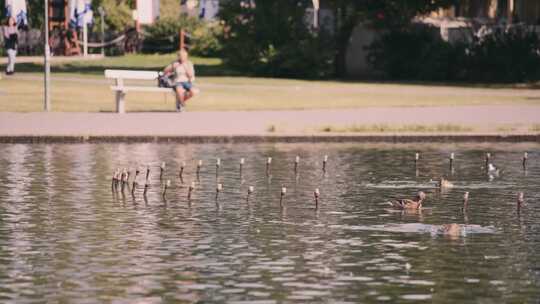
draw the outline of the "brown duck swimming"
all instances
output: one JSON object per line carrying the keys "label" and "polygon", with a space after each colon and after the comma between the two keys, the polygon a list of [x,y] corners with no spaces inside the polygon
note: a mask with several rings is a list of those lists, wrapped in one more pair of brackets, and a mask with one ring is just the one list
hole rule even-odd
{"label": "brown duck swimming", "polygon": [[402,199],[391,202],[392,206],[399,209],[405,209],[409,210],[416,209],[420,209],[422,208],[422,204],[426,197],[425,193],[421,191],[419,191],[415,199]]}

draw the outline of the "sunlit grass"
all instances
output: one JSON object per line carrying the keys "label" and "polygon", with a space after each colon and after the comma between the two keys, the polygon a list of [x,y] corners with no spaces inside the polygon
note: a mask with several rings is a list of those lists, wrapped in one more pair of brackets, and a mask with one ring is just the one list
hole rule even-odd
{"label": "sunlit grass", "polygon": [[[496,90],[472,97],[466,94],[458,94],[462,90],[472,90],[468,89],[451,88],[448,94],[429,87],[423,88],[419,87],[411,88],[401,85],[355,83],[343,83],[335,81],[312,81],[239,77],[198,77],[196,84],[201,90],[201,94],[189,102],[187,111],[242,111],[287,110],[339,109],[370,107],[387,107],[402,106],[409,107],[426,106],[497,105],[540,104],[538,100],[525,98],[520,95],[498,95]],[[53,111],[72,111],[89,112],[110,111],[114,110],[114,95],[110,88],[111,82],[106,80],[102,70],[100,74],[53,73],[51,95]],[[0,82],[0,111],[13,111],[18,112],[41,111],[43,102],[43,76],[39,73],[19,73],[13,77],[4,77]],[[136,92],[129,92],[126,97],[127,111],[174,111],[174,100],[172,94]],[[156,83],[150,81],[145,84],[155,87]],[[404,87],[410,91],[403,93]]]}
{"label": "sunlit grass", "polygon": [[[249,77],[227,68],[219,58],[206,58],[192,57],[197,71],[197,85],[201,90],[201,94],[188,103],[187,111],[247,111],[280,110],[343,109],[369,107],[411,107],[434,106],[491,105],[521,105],[525,104],[540,105],[540,97],[536,98],[533,94],[513,94],[520,89],[492,89],[422,84],[347,82],[332,80],[323,80],[315,81],[307,80]],[[114,95],[109,87],[111,82],[104,78],[104,70],[108,68],[119,69],[132,69],[159,70],[175,59],[175,54],[157,54],[153,55],[130,55],[89,60],[53,63],[52,83],[51,94],[53,111],[72,111],[89,112],[114,111]],[[13,77],[4,77],[0,82],[0,111],[13,111],[18,112],[41,111],[43,107],[43,85],[42,62],[17,65],[17,75]],[[164,94],[137,92],[129,92],[126,97],[126,111],[174,111],[174,99],[171,94]],[[145,85],[156,86],[157,82],[147,81]]]}
{"label": "sunlit grass", "polygon": [[475,128],[468,126],[452,124],[437,124],[433,125],[415,124],[406,124],[402,125],[394,124],[357,124],[353,125],[338,126],[330,125],[323,126],[317,129],[318,132],[333,133],[454,133],[473,132]]}
{"label": "sunlit grass", "polygon": [[509,133],[514,132],[518,130],[518,127],[510,125],[500,125],[502,126],[498,126],[496,129],[497,132],[505,133]]}
{"label": "sunlit grass", "polygon": [[535,125],[531,125],[529,129],[529,131],[534,132],[540,132],[540,124],[533,124]]}

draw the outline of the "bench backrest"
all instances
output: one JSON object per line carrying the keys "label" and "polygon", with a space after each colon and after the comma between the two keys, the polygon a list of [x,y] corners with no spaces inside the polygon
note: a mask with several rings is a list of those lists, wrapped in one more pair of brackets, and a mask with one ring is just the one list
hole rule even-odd
{"label": "bench backrest", "polygon": [[148,71],[126,70],[116,70],[108,69],[106,70],[105,71],[105,77],[107,78],[118,79],[125,79],[148,80],[153,80],[157,79],[158,75],[158,72],[152,71]]}

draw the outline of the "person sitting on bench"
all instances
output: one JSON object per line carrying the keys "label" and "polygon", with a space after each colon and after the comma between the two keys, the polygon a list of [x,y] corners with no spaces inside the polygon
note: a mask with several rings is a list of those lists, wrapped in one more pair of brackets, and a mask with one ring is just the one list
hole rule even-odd
{"label": "person sitting on bench", "polygon": [[196,91],[193,87],[193,83],[195,79],[195,70],[192,62],[188,60],[188,51],[182,48],[178,53],[178,59],[166,67],[163,71],[165,75],[173,75],[173,89],[176,95],[176,108],[178,112],[182,112],[185,106],[187,101],[195,95]]}

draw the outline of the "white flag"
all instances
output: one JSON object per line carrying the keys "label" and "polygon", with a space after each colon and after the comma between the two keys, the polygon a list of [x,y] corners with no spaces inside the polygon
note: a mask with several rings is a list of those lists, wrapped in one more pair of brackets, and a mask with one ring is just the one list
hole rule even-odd
{"label": "white flag", "polygon": [[199,3],[199,18],[207,20],[211,20],[215,18],[218,13],[219,9],[219,0],[201,0]]}
{"label": "white flag", "polygon": [[27,17],[27,10],[26,1],[24,0],[6,0],[5,5],[6,7],[7,17],[14,17],[16,20],[18,26],[22,25],[26,25],[28,24]]}
{"label": "white flag", "polygon": [[91,0],[70,0],[69,4],[70,18],[70,26],[79,28],[84,26],[84,24],[91,24],[93,19],[93,12],[91,8]]}

